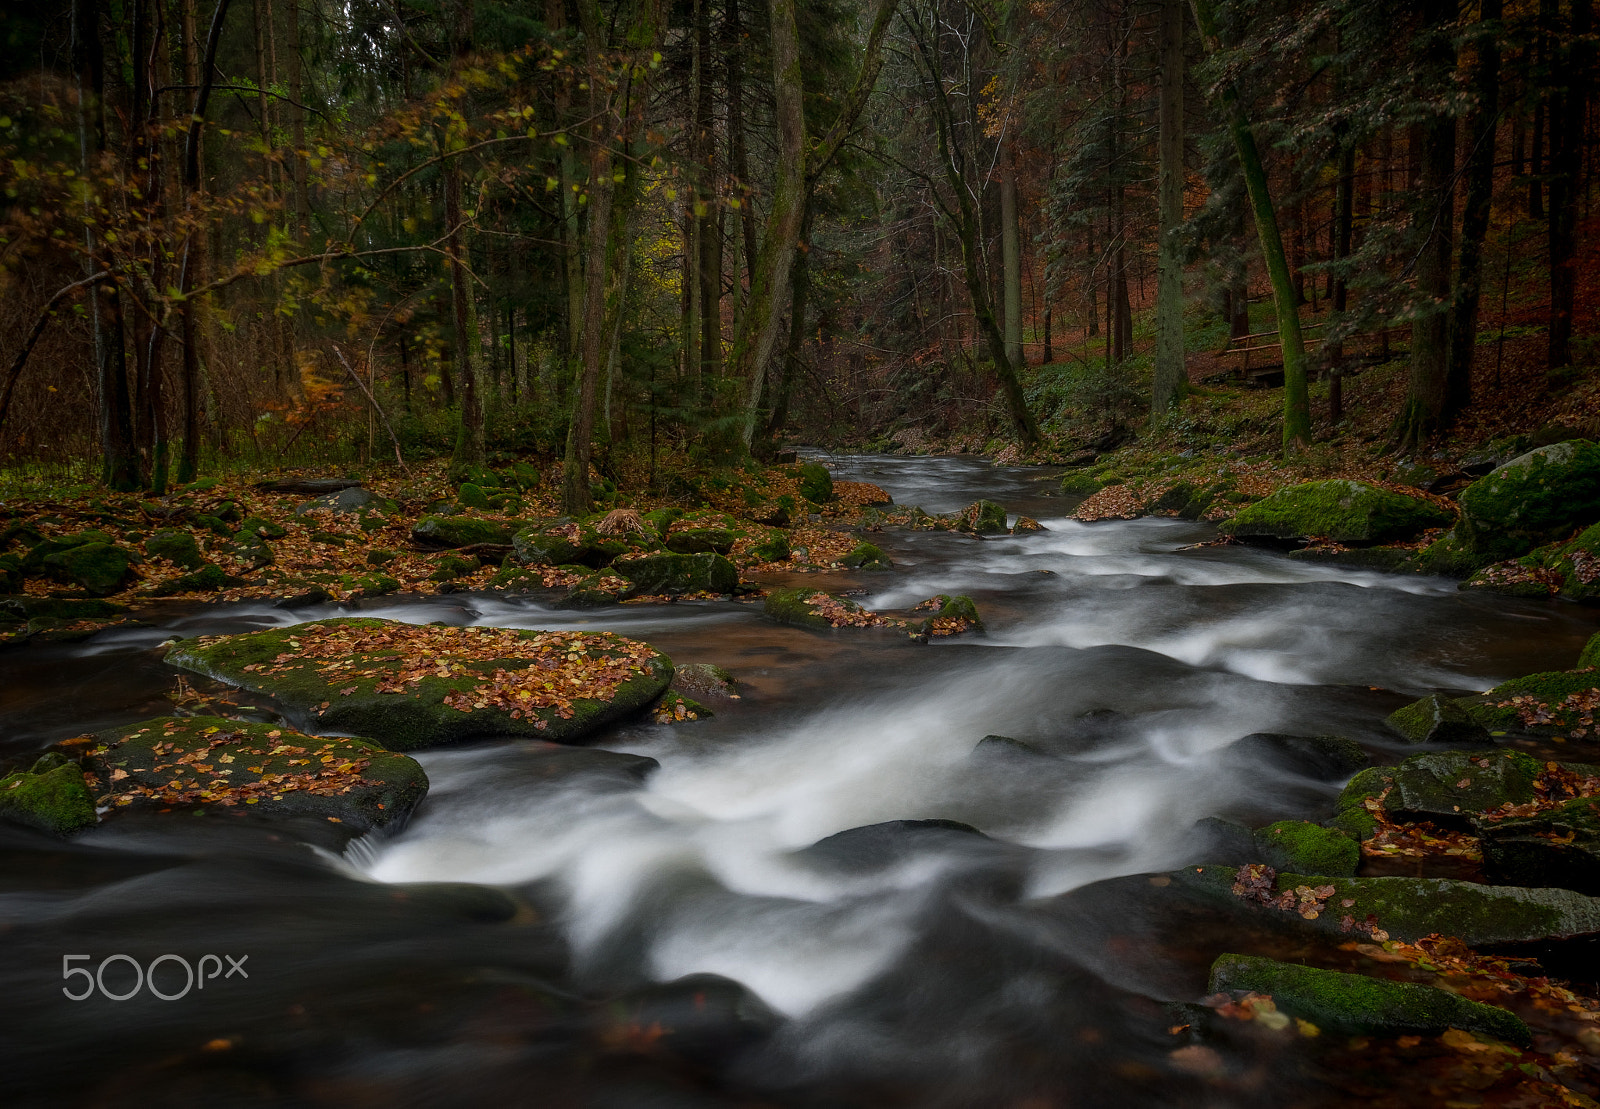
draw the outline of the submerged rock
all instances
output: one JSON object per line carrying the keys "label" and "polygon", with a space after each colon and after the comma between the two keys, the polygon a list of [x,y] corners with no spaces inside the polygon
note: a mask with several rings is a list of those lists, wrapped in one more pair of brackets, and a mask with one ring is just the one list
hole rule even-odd
{"label": "submerged rock", "polygon": [[1244,991],[1271,995],[1279,1010],[1309,1022],[1326,1031],[1352,1035],[1440,1034],[1451,1028],[1486,1034],[1510,1043],[1529,1046],[1532,1033],[1523,1021],[1506,1010],[1469,1000],[1437,988],[1291,964],[1248,955],[1223,954],[1212,965],[1208,988],[1213,993]]}
{"label": "submerged rock", "polygon": [[15,773],[0,779],[0,818],[63,837],[97,823],[94,798],[77,766],[60,755],[48,754],[36,761],[28,771]]}
{"label": "submerged rock", "polygon": [[960,513],[957,525],[958,530],[979,535],[995,535],[1008,533],[1005,508],[994,501],[981,500],[969,506]]}
{"label": "submerged rock", "polygon": [[1359,482],[1341,479],[1307,483],[1283,489],[1248,507],[1220,526],[1221,532],[1243,538],[1303,539],[1317,537],[1344,543],[1381,543],[1410,538],[1426,529],[1452,523],[1451,513],[1426,500],[1396,493]]}
{"label": "submerged rock", "polygon": [[1441,695],[1435,694],[1423,698],[1390,714],[1386,723],[1410,743],[1483,744],[1490,742],[1489,731],[1458,703]]}
{"label": "submerged rock", "polygon": [[1510,944],[1600,936],[1600,899],[1563,889],[1486,886],[1464,881],[1405,877],[1344,878],[1266,872],[1273,888],[1256,896],[1239,880],[1245,869],[1210,865],[1184,868],[1171,874],[1172,885],[1185,893],[1273,921],[1349,938],[1399,939],[1410,942],[1435,933],[1459,938],[1470,946]]}
{"label": "submerged rock", "polygon": [[1322,780],[1344,779],[1366,767],[1370,760],[1359,744],[1347,738],[1338,736],[1308,736],[1266,732],[1250,734],[1230,745],[1223,754],[1228,763],[1248,765],[1266,763],[1291,772]]}
{"label": "submerged rock", "polygon": [[147,808],[248,812],[261,815],[303,815],[325,818],[356,834],[406,820],[425,794],[429,783],[420,765],[367,739],[343,737],[319,738],[274,725],[205,716],[157,718],[100,733],[83,757],[84,771],[95,779],[98,802],[116,811]]}
{"label": "submerged rock", "polygon": [[695,698],[720,698],[729,699],[738,697],[736,680],[730,672],[716,665],[705,663],[691,663],[676,667],[670,688]]}
{"label": "submerged rock", "polygon": [[673,672],[669,658],[645,644],[614,635],[472,627],[415,626],[379,619],[340,618],[233,636],[206,637],[180,641],[167,652],[168,663],[273,697],[305,727],[371,736],[390,749],[407,750],[483,736],[514,735],[573,743],[614,722],[643,712],[666,688]]}
{"label": "submerged rock", "polygon": [[824,838],[799,852],[802,857],[850,869],[874,869],[900,863],[918,853],[950,847],[961,848],[988,841],[988,837],[971,825],[946,819],[897,820],[849,829]]}

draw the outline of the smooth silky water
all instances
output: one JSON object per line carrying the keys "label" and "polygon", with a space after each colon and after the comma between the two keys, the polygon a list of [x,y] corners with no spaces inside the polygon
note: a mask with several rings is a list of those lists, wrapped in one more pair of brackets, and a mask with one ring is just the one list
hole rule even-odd
{"label": "smooth silky water", "polygon": [[[1197,819],[1320,815],[1336,788],[1223,754],[1248,732],[1340,733],[1384,749],[1383,715],[1427,690],[1478,691],[1515,674],[1567,666],[1599,622],[1592,610],[1460,593],[1453,582],[1338,569],[1240,547],[1191,547],[1214,534],[1210,526],[1165,519],[1084,524],[1068,519],[1048,473],[963,459],[839,457],[836,477],[877,482],[901,502],[943,512],[987,496],[1042,521],[1045,532],[991,539],[893,529],[872,537],[897,563],[894,573],[773,576],[773,583],[862,590],[868,608],[903,609],[937,592],[972,594],[989,626],[986,636],[920,646],[894,630],[807,631],[773,625],[755,603],[697,603],[576,613],[517,599],[464,595],[365,602],[360,613],[408,621],[613,631],[651,641],[678,662],[716,662],[739,677],[742,696],[702,723],[618,727],[584,750],[513,741],[420,752],[432,789],[407,829],[342,846],[321,829],[187,815],[115,820],[66,844],[11,828],[0,831],[0,957],[8,993],[0,1020],[11,1093],[37,1104],[948,1105],[1270,1105],[1318,1097],[1312,1076],[1212,1087],[1171,1065],[1168,1003],[1199,998],[1210,958],[1241,940],[1217,923],[1172,910],[1142,875],[1198,861]],[[348,612],[234,604],[157,610],[157,626],[106,632],[84,643],[0,652],[0,742],[18,758],[53,740],[171,710],[158,644],[174,636],[240,631]],[[246,956],[249,976],[215,980],[175,1001],[63,997],[62,956],[120,953],[147,965],[160,954]],[[985,837],[937,825],[835,834],[903,819],[960,821]],[[979,740],[990,733],[1019,738],[1049,754],[1043,758]],[[106,985],[125,992],[133,974],[113,966]]]}

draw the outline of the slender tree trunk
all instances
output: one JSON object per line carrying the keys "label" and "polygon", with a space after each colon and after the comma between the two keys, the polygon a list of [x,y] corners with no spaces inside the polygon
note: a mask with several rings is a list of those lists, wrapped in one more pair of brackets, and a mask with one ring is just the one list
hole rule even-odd
{"label": "slender tree trunk", "polygon": [[[1223,90],[1223,105],[1255,218],[1257,234],[1272,285],[1285,375],[1285,399],[1283,440],[1285,452],[1290,454],[1311,441],[1311,432],[1305,349],[1298,314],[1298,304],[1265,173],[1252,128],[1232,86]],[[1212,0],[1191,0],[1206,52],[1211,53],[1219,46],[1212,10]]]}
{"label": "slender tree trunk", "polygon": [[1000,154],[1003,175],[1000,184],[1002,255],[1002,282],[1005,340],[1008,359],[1014,367],[1024,366],[1021,255],[1021,237],[1014,143],[1007,139]]}
{"label": "slender tree trunk", "polygon": [[695,215],[698,225],[699,307],[701,376],[706,387],[714,392],[722,375],[722,329],[721,308],[723,248],[714,106],[715,84],[710,64],[713,57],[709,0],[701,0],[696,6],[695,29],[699,67],[694,144],[696,168],[695,194]]}
{"label": "slender tree trunk", "polygon": [[[1570,39],[1564,53],[1562,70],[1566,79],[1560,119],[1559,146],[1552,142],[1550,202],[1551,219],[1549,245],[1551,304],[1548,333],[1548,366],[1553,369],[1566,366],[1571,362],[1570,343],[1572,336],[1576,281],[1574,262],[1579,203],[1582,196],[1586,122],[1593,48],[1589,38],[1593,23],[1593,0],[1573,0],[1570,13]],[[1555,123],[1556,117],[1552,115],[1552,140],[1556,140]]]}
{"label": "slender tree trunk", "polygon": [[[1346,260],[1351,254],[1354,218],[1356,153],[1354,145],[1347,142],[1341,149],[1336,197],[1334,256],[1336,266]],[[1343,372],[1344,352],[1342,340],[1327,344],[1329,376],[1329,415],[1331,423],[1337,424],[1343,417]],[[1341,268],[1335,270],[1332,292],[1332,305],[1335,318],[1331,323],[1336,327],[1348,306],[1348,281]]]}
{"label": "slender tree trunk", "polygon": [[[485,463],[486,450],[479,367],[481,357],[476,299],[470,267],[469,248],[462,202],[462,158],[450,156],[443,165],[446,250],[450,257],[451,298],[458,400],[457,437],[449,469],[456,475]],[[461,68],[472,49],[474,33],[471,0],[453,0],[449,7],[451,71]],[[461,141],[451,134],[448,124],[441,132],[441,153],[446,153]]]}
{"label": "slender tree trunk", "polygon": [[1447,421],[1470,404],[1472,397],[1472,371],[1477,338],[1483,247],[1490,221],[1494,177],[1498,113],[1501,24],[1504,0],[1482,0],[1473,76],[1477,102],[1468,124],[1469,147],[1464,204],[1458,260],[1456,305],[1453,318],[1443,418]]}
{"label": "slender tree trunk", "polygon": [[1182,0],[1161,0],[1161,78],[1159,112],[1159,158],[1158,191],[1160,228],[1158,246],[1157,337],[1152,394],[1152,422],[1163,423],[1179,402],[1185,382],[1183,321],[1182,261],[1178,251],[1177,232],[1183,221],[1183,99],[1184,65]]}

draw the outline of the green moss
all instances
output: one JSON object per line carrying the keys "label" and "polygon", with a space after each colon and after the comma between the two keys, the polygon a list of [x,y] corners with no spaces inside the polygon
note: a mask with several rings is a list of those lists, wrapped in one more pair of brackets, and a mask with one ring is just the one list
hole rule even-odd
{"label": "green moss", "polygon": [[469,482],[461,485],[457,492],[457,499],[463,507],[486,510],[492,507],[489,497],[483,488],[476,484]]}
{"label": "green moss", "polygon": [[1469,711],[1456,701],[1435,694],[1421,699],[1390,714],[1386,723],[1408,742],[1415,744],[1432,743],[1471,744],[1487,743],[1490,738],[1486,729]]}
{"label": "green moss", "polygon": [[1596,688],[1600,683],[1600,675],[1584,670],[1573,671],[1541,672],[1509,680],[1491,689],[1481,696],[1484,701],[1506,700],[1519,696],[1531,696],[1542,703],[1551,704],[1559,703],[1570,695]]}
{"label": "green moss", "polygon": [[984,631],[984,625],[972,597],[965,595],[949,595],[939,594],[936,599],[940,601],[940,607],[933,616],[924,621],[921,634],[926,637],[933,632],[935,620],[960,620],[969,625],[969,630]]}
{"label": "green moss", "polygon": [[980,535],[1003,534],[1007,532],[1006,511],[1004,507],[990,500],[981,500],[969,506],[961,513],[958,530]]}
{"label": "green moss", "polygon": [[599,607],[616,604],[635,592],[630,583],[616,573],[608,570],[591,573],[573,585],[563,599],[565,606],[583,608]]}
{"label": "green moss", "polygon": [[799,491],[804,498],[817,504],[825,503],[833,498],[833,483],[831,475],[825,467],[817,463],[804,463],[799,466]]}
{"label": "green moss", "polygon": [[1434,933],[1458,937],[1471,946],[1507,944],[1600,935],[1600,900],[1562,889],[1498,887],[1444,879],[1397,877],[1362,878],[1322,877],[1279,872],[1275,889],[1333,887],[1322,912],[1310,920],[1293,910],[1275,908],[1239,898],[1231,891],[1238,872],[1229,866],[1188,867],[1173,873],[1173,882],[1188,893],[1237,910],[1262,913],[1265,919],[1294,928],[1304,928],[1349,939],[1342,922],[1346,914],[1359,923],[1371,916],[1390,937],[1410,942]]}
{"label": "green moss", "polygon": [[792,553],[788,538],[782,531],[774,530],[768,533],[765,538],[750,548],[749,556],[762,562],[778,562],[788,560]]}
{"label": "green moss", "polygon": [[[406,693],[379,694],[376,685],[408,664],[399,650],[382,650],[351,656],[347,672],[320,674],[312,660],[296,661],[295,639],[300,629],[312,625],[296,625],[205,642],[193,639],[178,642],[167,651],[167,663],[273,697],[301,727],[379,737],[389,749],[407,750],[485,736],[510,735],[560,742],[574,741],[650,705],[671,680],[671,661],[658,651],[607,700],[581,699],[572,702],[570,718],[559,716],[554,708],[531,710],[514,719],[507,710],[494,706],[462,712],[443,704],[448,693],[474,691],[482,678],[497,669],[522,669],[533,660],[513,658],[466,662],[448,677],[430,675],[406,686]],[[324,627],[348,625],[366,628],[404,630],[405,625],[377,619],[343,618],[315,622]],[[589,653],[612,654],[623,646],[617,636],[601,635],[592,638]],[[282,657],[286,664],[281,672],[264,673]],[[519,638],[534,638],[538,630],[519,631]]]}
{"label": "green moss", "polygon": [[464,575],[472,573],[479,569],[481,564],[478,558],[471,556],[464,556],[448,553],[437,557],[434,561],[435,570],[429,575],[429,580],[437,582],[451,581]]}
{"label": "green moss", "polygon": [[287,535],[287,531],[281,526],[267,519],[256,516],[249,516],[242,520],[239,526],[239,533],[246,535],[253,535],[263,539],[272,540],[282,539]]}
{"label": "green moss", "polygon": [[151,535],[144,543],[145,553],[151,557],[164,559],[176,565],[192,570],[199,569],[204,563],[204,559],[192,534],[178,529],[162,529]]}
{"label": "green moss", "polygon": [[457,548],[480,544],[509,545],[517,525],[460,516],[429,515],[419,520],[412,530],[413,538],[427,546]]}
{"label": "green moss", "polygon": [[1600,895],[1600,797],[1574,799],[1554,809],[1529,816],[1482,822],[1479,827],[1485,874],[1490,880],[1530,886],[1557,886],[1590,895]]}
{"label": "green moss", "polygon": [[1394,785],[1387,799],[1386,810],[1397,819],[1424,819],[1447,825],[1468,823],[1472,814],[1511,804],[1523,804],[1535,798],[1534,783],[1544,764],[1520,752],[1496,750],[1478,754],[1443,752],[1412,756],[1390,771]]}
{"label": "green moss", "polygon": [[1275,868],[1316,875],[1351,876],[1355,874],[1360,862],[1360,849],[1357,841],[1342,831],[1303,821],[1284,820],[1275,823],[1254,832],[1254,842],[1264,861]]}
{"label": "green moss", "polygon": [[367,552],[366,559],[368,565],[379,567],[388,565],[398,557],[398,552],[384,548],[372,548]]}
{"label": "green moss", "polygon": [[1414,555],[1408,566],[1416,572],[1448,577],[1467,578],[1480,569],[1494,561],[1493,557],[1474,552],[1460,536],[1457,527]]}
{"label": "green moss", "polygon": [[1577,669],[1592,668],[1600,668],[1600,633],[1596,633],[1588,642],[1581,652],[1577,662]]}
{"label": "green moss", "polygon": [[1463,514],[1461,538],[1472,550],[1502,559],[1517,556],[1574,528],[1600,520],[1600,446],[1580,439],[1538,448],[1507,463],[1462,491],[1459,500]]}
{"label": "green moss", "polygon": [[97,821],[94,799],[76,765],[69,763],[41,768],[42,760],[30,772],[13,774],[0,780],[0,818],[53,834],[64,836],[94,825]]}
{"label": "green moss", "polygon": [[1104,483],[1091,472],[1080,470],[1066,473],[1061,477],[1060,492],[1067,496],[1089,496],[1104,488]]}
{"label": "green moss", "polygon": [[[96,778],[101,802],[116,811],[153,808],[335,817],[352,835],[405,820],[427,791],[428,782],[422,766],[367,739],[344,737],[316,738],[276,725],[207,716],[157,718],[100,733],[84,760],[84,769]],[[344,771],[339,768],[364,759],[366,767]]]}
{"label": "green moss", "polygon": [[147,591],[149,596],[161,597],[190,592],[209,592],[245,583],[243,579],[231,577],[214,564],[207,564],[197,571],[165,581]]}
{"label": "green moss", "polygon": [[398,579],[381,573],[357,573],[341,575],[339,580],[341,587],[347,591],[366,597],[375,597],[393,594],[401,590],[402,584]]}
{"label": "green moss", "polygon": [[680,554],[713,553],[727,555],[735,542],[735,532],[725,528],[689,528],[680,530],[673,530],[667,537],[665,543],[667,550]]}
{"label": "green moss", "polygon": [[828,631],[832,626],[826,618],[815,611],[805,602],[819,591],[813,588],[777,589],[766,596],[764,602],[764,612],[779,623]]}
{"label": "green moss", "polygon": [[677,595],[700,592],[723,594],[730,593],[738,586],[738,570],[725,556],[713,553],[687,554],[655,553],[618,559],[611,569],[632,582],[636,593]]}
{"label": "green moss", "polygon": [[892,568],[892,562],[880,549],[871,543],[864,542],[859,544],[840,560],[843,565],[852,569],[873,570],[887,570]]}
{"label": "green moss", "polygon": [[76,586],[93,595],[105,596],[119,592],[133,576],[132,559],[128,551],[109,543],[87,543],[49,555],[43,561],[43,571],[50,579]]}
{"label": "green moss", "polygon": [[1353,1035],[1439,1034],[1453,1027],[1524,1046],[1531,1045],[1531,1033],[1524,1022],[1506,1010],[1469,1000],[1436,988],[1278,962],[1255,956],[1223,954],[1212,965],[1208,989],[1212,992],[1247,991],[1271,995],[1280,1010],[1327,1031]]}
{"label": "green moss", "polygon": [[1426,529],[1451,523],[1451,514],[1428,501],[1399,494],[1354,481],[1340,480],[1307,483],[1284,489],[1248,507],[1220,527],[1224,533],[1242,537],[1289,539],[1323,537],[1343,543],[1381,543],[1408,538]]}
{"label": "green moss", "polygon": [[28,596],[0,597],[0,610],[22,619],[51,618],[70,621],[106,619],[126,613],[130,610],[125,606],[98,599],[78,599],[44,598]]}

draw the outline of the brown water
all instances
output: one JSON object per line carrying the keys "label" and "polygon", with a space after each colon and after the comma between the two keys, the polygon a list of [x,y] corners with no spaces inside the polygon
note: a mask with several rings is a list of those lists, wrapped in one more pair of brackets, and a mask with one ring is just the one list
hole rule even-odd
{"label": "brown water", "polygon": [[[836,476],[881,483],[898,501],[946,511],[986,495],[1045,522],[1047,532],[985,541],[940,532],[873,535],[897,563],[893,573],[808,577],[812,584],[862,589],[869,608],[903,608],[936,592],[972,594],[990,626],[985,637],[920,646],[891,631],[809,632],[771,624],[753,604],[707,602],[573,614],[529,600],[470,595],[365,603],[361,612],[404,620],[612,630],[650,640],[680,662],[717,662],[739,677],[744,695],[704,723],[620,727],[581,751],[511,741],[421,753],[433,790],[405,831],[343,847],[312,831],[195,817],[113,821],[68,843],[0,828],[0,960],[8,993],[0,1017],[7,1097],[18,1104],[761,1106],[1283,1105],[1327,1102],[1316,1054],[1225,1045],[1226,1077],[1197,1079],[1174,1062],[1169,1003],[1195,1001],[1216,952],[1285,944],[1172,906],[1140,875],[1197,860],[1194,821],[1218,813],[1257,820],[1322,813],[1337,786],[1224,758],[1227,745],[1255,730],[1345,734],[1384,748],[1383,715],[1424,690],[1478,690],[1513,674],[1566,666],[1600,623],[1596,611],[1459,593],[1451,582],[1336,570],[1236,547],[1185,550],[1210,528],[1166,519],[1084,525],[1068,520],[1047,473],[962,459],[835,458]],[[81,644],[0,652],[0,754],[20,757],[64,736],[165,711],[174,681],[156,647],[170,637],[284,624],[339,612],[222,604],[147,614],[154,627],[107,633]],[[125,1001],[63,997],[63,955],[199,961],[204,954],[246,956],[245,970],[167,1002],[144,990]],[[973,749],[990,732],[1031,740],[1049,757],[1013,758]],[[809,847],[837,833],[893,820],[970,823],[986,838],[937,827],[876,830]],[[100,990],[128,993],[135,975],[125,960],[107,967]],[[156,978],[165,994],[181,989],[185,972],[169,960]]]}

